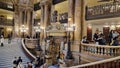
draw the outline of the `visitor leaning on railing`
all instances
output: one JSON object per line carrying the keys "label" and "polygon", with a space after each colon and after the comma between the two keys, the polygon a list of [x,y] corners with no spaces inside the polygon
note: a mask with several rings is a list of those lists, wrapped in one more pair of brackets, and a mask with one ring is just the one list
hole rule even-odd
{"label": "visitor leaning on railing", "polygon": [[118,35],[113,41],[112,45],[115,46],[119,46],[120,44],[120,35]]}
{"label": "visitor leaning on railing", "polygon": [[83,43],[87,43],[88,45],[89,41],[87,40],[87,36],[84,36],[81,41]]}

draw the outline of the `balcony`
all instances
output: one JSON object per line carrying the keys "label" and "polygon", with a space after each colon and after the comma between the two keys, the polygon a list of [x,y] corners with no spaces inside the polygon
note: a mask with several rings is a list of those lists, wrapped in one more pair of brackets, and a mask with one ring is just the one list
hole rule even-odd
{"label": "balcony", "polygon": [[6,9],[4,10],[14,11],[13,5],[1,2],[0,3],[0,9]]}
{"label": "balcony", "polygon": [[[39,2],[35,4],[34,5],[34,10],[36,11],[41,9],[40,5],[39,7],[40,3]],[[58,4],[58,3],[66,1],[67,0],[52,0],[53,5]]]}
{"label": "balcony", "polygon": [[120,15],[120,2],[110,2],[112,3],[107,3],[95,6],[91,7],[86,7],[86,20],[100,19],[107,18],[119,17]]}
{"label": "balcony", "polygon": [[3,26],[13,26],[14,25],[13,20],[8,19],[4,20],[1,20],[0,18],[0,25]]}

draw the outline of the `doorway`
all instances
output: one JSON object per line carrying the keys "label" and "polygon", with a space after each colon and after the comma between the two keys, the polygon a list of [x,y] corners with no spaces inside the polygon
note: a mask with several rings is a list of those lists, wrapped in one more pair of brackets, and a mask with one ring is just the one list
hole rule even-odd
{"label": "doorway", "polygon": [[90,41],[92,41],[92,29],[89,25],[87,28],[87,39]]}
{"label": "doorway", "polygon": [[106,41],[108,42],[109,40],[109,34],[108,36],[110,28],[111,27],[103,27],[103,33],[105,36]]}

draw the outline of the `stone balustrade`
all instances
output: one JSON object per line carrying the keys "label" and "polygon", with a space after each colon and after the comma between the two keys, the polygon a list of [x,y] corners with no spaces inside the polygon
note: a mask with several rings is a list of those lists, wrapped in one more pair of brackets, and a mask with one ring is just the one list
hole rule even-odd
{"label": "stone balustrade", "polygon": [[120,54],[120,46],[115,46],[103,45],[89,44],[80,43],[82,44],[81,47],[81,52],[85,52],[92,53],[98,55],[98,54],[101,55],[116,56],[119,56]]}
{"label": "stone balustrade", "polygon": [[32,49],[34,49],[37,45],[37,39],[27,39],[26,37],[25,41],[26,47]]}
{"label": "stone balustrade", "polygon": [[26,55],[29,56],[30,59],[35,60],[36,58],[37,57],[33,55],[26,47],[25,42],[24,44],[24,39],[22,39],[22,47]]}
{"label": "stone balustrade", "polygon": [[119,68],[120,66],[120,56],[117,57],[111,58],[104,60],[94,62],[80,65],[69,67],[66,68]]}

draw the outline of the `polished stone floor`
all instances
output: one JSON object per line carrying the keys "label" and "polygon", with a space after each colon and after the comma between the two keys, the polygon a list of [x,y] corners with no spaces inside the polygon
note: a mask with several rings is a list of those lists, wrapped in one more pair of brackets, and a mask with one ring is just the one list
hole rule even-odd
{"label": "polished stone floor", "polygon": [[4,45],[2,48],[0,45],[0,68],[13,68],[13,64],[12,63],[15,56],[17,57],[21,56],[23,60],[23,65],[24,65],[28,62],[30,61],[26,55],[24,53],[21,47],[20,39],[13,39],[10,44],[8,44],[8,40],[6,38],[4,41]]}

